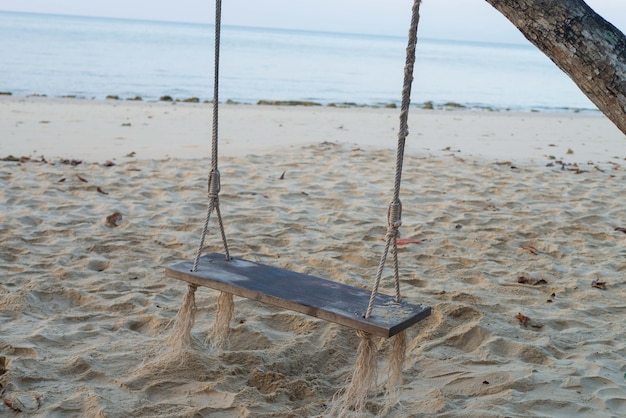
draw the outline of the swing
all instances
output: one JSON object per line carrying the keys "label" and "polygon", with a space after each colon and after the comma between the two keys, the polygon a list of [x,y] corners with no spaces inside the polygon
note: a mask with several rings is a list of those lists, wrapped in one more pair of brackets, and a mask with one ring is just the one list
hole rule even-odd
{"label": "swing", "polygon": [[[394,194],[388,210],[388,225],[384,249],[371,292],[364,289],[301,273],[241,259],[230,255],[219,205],[220,175],[218,168],[218,94],[221,0],[216,0],[215,41],[215,66],[211,168],[208,181],[208,191],[209,203],[205,222],[195,259],[178,263],[166,268],[167,276],[187,282],[191,294],[200,286],[216,289],[227,295],[234,295],[305,314],[384,338],[392,337],[430,315],[432,309],[427,305],[409,303],[401,299],[397,250],[402,207],[399,197],[405,139],[408,134],[407,122],[417,35],[419,0],[415,0],[407,50],[399,128]],[[212,212],[216,213],[225,253],[202,254],[210,217]],[[395,296],[380,294],[378,290],[386,260],[391,250],[395,282]],[[232,315],[232,296],[231,300],[230,315]],[[225,321],[228,329],[229,316]]]}

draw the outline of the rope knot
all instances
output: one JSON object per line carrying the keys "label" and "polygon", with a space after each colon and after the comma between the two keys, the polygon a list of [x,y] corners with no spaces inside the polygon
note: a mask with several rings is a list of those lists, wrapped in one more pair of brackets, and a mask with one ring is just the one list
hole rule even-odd
{"label": "rope knot", "polygon": [[388,219],[388,225],[389,229],[393,229],[397,231],[397,230],[402,224],[401,218],[402,206],[400,200],[396,200],[391,202],[389,206],[387,215]]}
{"label": "rope knot", "polygon": [[208,193],[209,197],[217,197],[221,189],[220,173],[216,168],[210,172],[208,183]]}
{"label": "rope knot", "polygon": [[389,226],[387,232],[386,236],[387,240],[389,238],[396,239],[400,237],[400,232],[398,228],[394,226]]}

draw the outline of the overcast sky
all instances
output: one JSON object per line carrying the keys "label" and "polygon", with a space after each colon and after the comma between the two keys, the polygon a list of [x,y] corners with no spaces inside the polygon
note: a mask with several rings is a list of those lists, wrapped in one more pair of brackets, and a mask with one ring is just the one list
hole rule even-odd
{"label": "overcast sky", "polygon": [[[404,36],[408,29],[412,0],[223,0],[223,24],[264,27],[394,35]],[[214,0],[113,0],[101,1],[79,0],[0,0],[0,10],[111,17],[189,22],[213,22]],[[424,0],[421,7],[420,36],[429,38],[458,39],[520,43],[526,42],[515,27],[483,0]],[[626,33],[626,0],[587,0],[588,4],[606,19]]]}

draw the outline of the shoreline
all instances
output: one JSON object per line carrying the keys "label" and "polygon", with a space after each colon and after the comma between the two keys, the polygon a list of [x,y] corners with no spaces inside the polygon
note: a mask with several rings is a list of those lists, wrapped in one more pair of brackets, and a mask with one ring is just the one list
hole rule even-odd
{"label": "shoreline", "polygon": [[[0,157],[18,157],[73,158],[95,161],[122,160],[129,155],[139,159],[182,158],[209,158],[212,123],[212,105],[205,103],[158,102],[119,100],[85,100],[32,97],[0,96],[0,105],[5,116],[0,122]],[[411,109],[409,116],[409,135],[407,139],[407,152],[435,155],[453,154],[457,157],[523,161],[546,163],[555,160],[581,164],[626,158],[626,138],[602,113],[526,112],[493,112],[462,109],[448,110]],[[397,139],[399,109],[366,107],[292,106],[275,106],[236,104],[221,104],[220,109],[220,154],[234,156],[269,153],[276,150],[331,141],[374,149],[394,149]]]}
{"label": "shoreline", "polygon": [[[534,113],[535,112],[560,113],[602,113],[596,108],[587,108],[562,106],[558,107],[532,106],[528,107],[514,106],[503,107],[482,103],[465,103],[453,101],[446,101],[436,102],[432,100],[421,102],[411,102],[410,109],[439,110],[466,110],[473,111]],[[121,96],[117,94],[110,94],[100,97],[93,96],[91,97],[75,94],[52,96],[34,93],[22,95],[7,91],[0,91],[0,97],[25,98],[40,98],[56,100],[114,101],[134,101],[146,103],[168,102],[177,103],[212,103],[212,98],[208,99],[195,96],[185,97],[173,97],[169,95],[143,97],[137,95]],[[220,101],[220,105],[252,105],[285,106],[326,107],[349,108],[399,108],[400,99],[382,103],[332,102],[324,102],[304,99],[290,100],[283,100],[263,99],[256,101],[226,99]]]}

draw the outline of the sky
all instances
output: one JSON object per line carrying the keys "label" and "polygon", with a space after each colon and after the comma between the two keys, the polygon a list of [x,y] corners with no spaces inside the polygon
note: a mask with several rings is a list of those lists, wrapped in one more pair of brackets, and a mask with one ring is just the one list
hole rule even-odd
{"label": "sky", "polygon": [[[232,25],[341,32],[406,36],[409,24],[412,0],[222,0],[222,25]],[[0,10],[60,14],[187,22],[212,23],[214,14],[214,0],[117,0],[97,1],[75,0],[0,0]],[[419,35],[426,38],[523,43],[527,42],[515,27],[484,0],[422,0]],[[624,32],[626,32],[626,0],[585,0],[593,9]]]}

